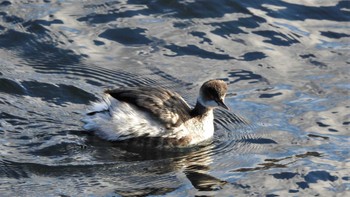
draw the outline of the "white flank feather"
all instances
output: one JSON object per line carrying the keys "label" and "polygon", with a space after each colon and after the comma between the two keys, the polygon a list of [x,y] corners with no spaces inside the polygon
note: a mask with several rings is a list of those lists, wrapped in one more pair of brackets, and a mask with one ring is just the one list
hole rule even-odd
{"label": "white flank feather", "polygon": [[165,134],[164,128],[161,127],[157,122],[152,119],[148,113],[142,111],[131,105],[127,103],[118,101],[109,95],[106,95],[103,101],[96,103],[88,110],[87,114],[97,112],[91,115],[87,115],[81,120],[85,123],[84,129],[95,132],[95,134],[102,138],[106,140],[114,141],[119,140],[124,140],[129,138],[141,136],[147,133],[149,137],[161,136]]}

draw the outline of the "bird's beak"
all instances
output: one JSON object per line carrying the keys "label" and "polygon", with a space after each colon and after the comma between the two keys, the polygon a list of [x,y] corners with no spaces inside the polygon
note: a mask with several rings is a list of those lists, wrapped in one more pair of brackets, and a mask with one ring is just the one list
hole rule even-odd
{"label": "bird's beak", "polygon": [[220,100],[217,102],[219,106],[227,110],[229,110],[229,109],[226,104],[225,104],[223,100]]}

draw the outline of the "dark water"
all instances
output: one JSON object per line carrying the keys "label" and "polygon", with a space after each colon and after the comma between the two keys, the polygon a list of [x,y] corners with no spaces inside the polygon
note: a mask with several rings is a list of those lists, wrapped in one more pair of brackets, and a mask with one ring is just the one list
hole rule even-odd
{"label": "dark water", "polygon": [[[318,0],[302,1],[178,1],[164,0],[144,1],[140,0],[118,1],[75,1],[71,0],[15,1],[6,0],[0,2],[0,192],[2,196],[139,196],[150,195],[183,196],[317,196],[350,196],[350,109],[349,96],[350,2]],[[211,145],[200,147],[185,153],[148,150],[130,150],[99,139],[82,131],[80,119],[88,104],[99,99],[103,89],[109,87],[141,85],[161,85],[179,92],[193,105],[199,86],[204,80],[219,78],[230,84],[227,102],[232,111],[217,111],[216,116],[216,135]]]}

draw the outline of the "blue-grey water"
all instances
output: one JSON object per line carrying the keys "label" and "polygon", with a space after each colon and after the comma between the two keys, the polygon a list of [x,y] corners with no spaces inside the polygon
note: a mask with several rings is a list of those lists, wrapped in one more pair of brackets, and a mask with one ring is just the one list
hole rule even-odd
{"label": "blue-grey water", "polygon": [[[246,1],[154,0],[150,1],[132,0],[4,0],[0,2],[0,196],[343,196],[350,195],[350,68],[350,2],[346,0],[319,0],[297,1],[288,0]],[[200,83],[213,78],[224,79],[229,85],[229,93],[226,101],[231,111],[216,111],[215,136],[211,144],[185,152],[128,149],[100,139],[82,130],[81,116],[90,103],[99,99],[104,88],[139,85],[163,86],[178,92],[192,105],[195,101]]]}

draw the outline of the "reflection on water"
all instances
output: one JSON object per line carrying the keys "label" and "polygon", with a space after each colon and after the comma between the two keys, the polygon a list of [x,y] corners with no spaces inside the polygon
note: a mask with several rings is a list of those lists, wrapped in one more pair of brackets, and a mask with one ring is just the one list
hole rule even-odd
{"label": "reflection on water", "polygon": [[[176,196],[230,196],[234,195],[284,196],[337,195],[344,196],[350,192],[349,127],[350,119],[349,106],[349,32],[350,7],[347,1],[311,1],[299,3],[287,0],[257,2],[213,1],[108,1],[104,0],[79,2],[73,1],[9,1],[0,2],[0,178],[0,190],[2,196],[112,196],[116,195],[125,196],[163,195]],[[104,141],[83,131],[80,119],[88,104],[99,99],[103,88],[140,85],[151,86],[162,86],[179,92],[190,104],[194,104],[200,84],[211,78],[223,79],[229,86],[227,101],[231,111],[215,111],[215,137],[208,145],[181,151],[170,151],[134,148]]]}

